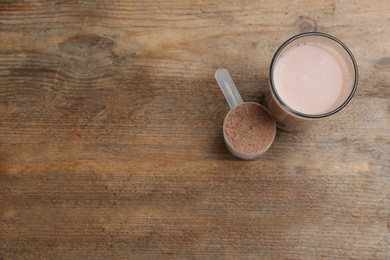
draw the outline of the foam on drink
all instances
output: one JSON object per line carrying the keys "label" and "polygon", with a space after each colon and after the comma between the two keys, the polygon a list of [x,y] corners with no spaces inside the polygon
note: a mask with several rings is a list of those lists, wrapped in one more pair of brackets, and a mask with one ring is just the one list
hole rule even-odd
{"label": "foam on drink", "polygon": [[325,45],[316,43],[305,43],[293,47],[281,56],[275,66],[274,75],[274,81],[276,90],[281,99],[290,107],[295,110],[302,113],[312,115],[319,115],[330,111],[334,109],[340,97],[343,93],[343,88],[346,84],[347,78],[345,65],[334,51]]}

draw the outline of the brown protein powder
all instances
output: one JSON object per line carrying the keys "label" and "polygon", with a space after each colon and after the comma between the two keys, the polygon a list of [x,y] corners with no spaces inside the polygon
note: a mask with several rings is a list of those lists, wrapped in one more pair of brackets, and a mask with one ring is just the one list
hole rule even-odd
{"label": "brown protein powder", "polygon": [[272,117],[266,109],[259,105],[254,103],[245,103],[238,106],[231,111],[226,118],[224,123],[225,133],[226,136],[231,145],[238,151],[246,153],[255,153],[263,151],[273,141],[276,130],[276,126]]}

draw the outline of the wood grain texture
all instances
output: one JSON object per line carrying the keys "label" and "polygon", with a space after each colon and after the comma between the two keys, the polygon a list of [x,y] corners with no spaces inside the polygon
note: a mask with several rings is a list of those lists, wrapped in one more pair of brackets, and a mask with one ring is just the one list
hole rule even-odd
{"label": "wood grain texture", "polygon": [[[380,0],[330,1],[253,1],[239,0],[217,1],[37,1],[4,1],[0,2],[0,259],[389,259],[390,255],[390,30],[390,2]],[[274,144],[260,160],[248,162],[240,161],[227,152],[222,135],[222,122],[229,108],[214,78],[215,69],[223,66],[230,71],[244,100],[260,102],[267,86],[268,69],[272,56],[282,42],[295,34],[307,31],[319,31],[336,36],[352,50],[359,65],[359,86],[354,98],[348,106],[335,116],[319,122],[307,131],[295,134],[278,131]]]}

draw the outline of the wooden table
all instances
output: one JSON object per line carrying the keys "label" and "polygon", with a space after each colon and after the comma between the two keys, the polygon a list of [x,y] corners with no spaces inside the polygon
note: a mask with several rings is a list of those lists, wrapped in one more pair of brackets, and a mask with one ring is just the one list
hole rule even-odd
{"label": "wooden table", "polygon": [[[253,1],[239,0],[217,1],[91,1],[26,1],[2,0],[0,7],[0,259],[390,259],[390,187],[390,2],[382,0],[328,1]],[[223,66],[230,71],[244,100],[261,102],[268,83],[268,69],[272,56],[283,41],[296,34],[307,31],[320,31],[337,37],[349,47],[356,57],[360,72],[358,90],[349,105],[337,115],[316,123],[312,128],[296,134],[278,131],[274,144],[261,159],[249,162],[238,160],[227,151],[222,136],[222,122],[229,108],[214,78],[215,70]]]}

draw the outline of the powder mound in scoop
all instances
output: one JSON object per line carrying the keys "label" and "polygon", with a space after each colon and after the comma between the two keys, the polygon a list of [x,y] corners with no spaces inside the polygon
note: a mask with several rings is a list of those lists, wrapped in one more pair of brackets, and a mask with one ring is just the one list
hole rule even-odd
{"label": "powder mound in scoop", "polygon": [[271,115],[261,106],[254,103],[244,103],[230,112],[225,120],[225,135],[232,146],[238,151],[246,153],[255,153],[263,151],[273,140],[276,129],[275,123]]}

